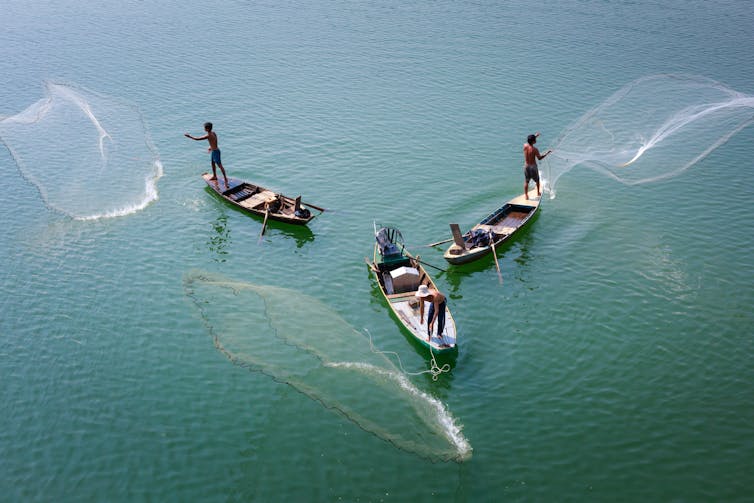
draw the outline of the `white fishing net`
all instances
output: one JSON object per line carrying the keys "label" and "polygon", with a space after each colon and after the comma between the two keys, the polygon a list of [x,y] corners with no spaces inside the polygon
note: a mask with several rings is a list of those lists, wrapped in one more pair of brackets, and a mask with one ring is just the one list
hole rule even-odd
{"label": "white fishing net", "polygon": [[754,120],[754,96],[742,94],[718,82],[702,77],[664,74],[645,77],[629,83],[602,103],[585,114],[563,132],[553,146],[553,153],[546,158],[544,174],[547,189],[554,198],[558,179],[574,167],[581,165],[601,172],[625,184],[635,185],[672,177],[690,168]]}
{"label": "white fishing net", "polygon": [[162,175],[162,167],[157,152],[150,139],[143,118],[135,106],[112,97],[100,94],[72,85],[47,82],[45,86],[45,97],[18,114],[0,119],[0,138],[7,147],[22,175],[36,186],[45,204],[49,207],[77,219],[91,219],[125,215],[142,209],[157,198],[156,182]]}
{"label": "white fishing net", "polygon": [[472,450],[455,419],[440,401],[415,387],[384,354],[372,350],[368,339],[352,327],[330,308],[313,298],[294,290],[235,281],[195,270],[185,277],[184,286],[187,297],[192,300],[216,346],[232,362],[248,369],[261,372],[282,383],[288,384],[300,392],[353,422],[363,429],[403,449],[433,460],[464,461],[470,457]]}

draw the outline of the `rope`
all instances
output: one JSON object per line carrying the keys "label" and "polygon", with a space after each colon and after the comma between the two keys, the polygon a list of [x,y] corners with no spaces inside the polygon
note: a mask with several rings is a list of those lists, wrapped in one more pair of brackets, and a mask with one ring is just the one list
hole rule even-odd
{"label": "rope", "polygon": [[432,376],[433,381],[437,381],[439,377],[442,373],[447,373],[451,370],[450,366],[447,362],[441,367],[439,367],[436,361],[432,348],[431,343],[429,346],[431,356],[431,360],[432,364],[429,370]]}
{"label": "rope", "polygon": [[400,369],[405,375],[415,376],[430,373],[433,381],[437,381],[439,377],[442,373],[450,372],[451,369],[449,364],[447,363],[440,367],[437,364],[431,345],[429,346],[431,357],[431,369],[415,372],[410,372],[404,369],[400,356],[396,352],[379,350],[373,345],[372,336],[368,329],[364,327],[364,330],[369,337],[370,348],[373,353],[378,354],[388,355],[390,354],[395,355]]}

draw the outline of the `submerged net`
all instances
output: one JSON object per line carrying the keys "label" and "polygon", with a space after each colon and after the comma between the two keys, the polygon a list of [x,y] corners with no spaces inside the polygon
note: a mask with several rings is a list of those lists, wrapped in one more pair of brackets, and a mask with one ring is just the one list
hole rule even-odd
{"label": "submerged net", "polygon": [[690,168],[754,120],[754,97],[737,92],[720,83],[703,77],[672,75],[652,75],[629,83],[598,106],[588,112],[563,132],[553,146],[553,153],[546,159],[544,172],[545,184],[552,198],[559,178],[578,164],[603,173],[623,183],[631,185],[646,183],[674,176]]}
{"label": "submerged net", "polygon": [[463,461],[469,458],[472,450],[452,415],[441,402],[415,387],[385,355],[371,350],[369,340],[353,328],[334,311],[315,299],[294,290],[233,281],[196,270],[184,278],[185,293],[195,304],[217,348],[235,364],[260,372],[288,385],[353,422],[363,429],[400,448],[433,460]]}
{"label": "submerged net", "polygon": [[47,82],[45,86],[46,97],[16,115],[0,119],[0,138],[7,147],[22,175],[36,186],[45,204],[50,208],[77,219],[92,219],[125,215],[142,209],[157,198],[156,182],[162,175],[162,167],[141,115],[136,107],[109,96],[99,94],[76,86]]}

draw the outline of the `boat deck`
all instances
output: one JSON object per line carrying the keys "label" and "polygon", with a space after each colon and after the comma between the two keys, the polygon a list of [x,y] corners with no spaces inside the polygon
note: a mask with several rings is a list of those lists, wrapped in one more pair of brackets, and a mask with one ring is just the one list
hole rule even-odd
{"label": "boat deck", "polygon": [[494,225],[479,224],[473,228],[476,229],[482,229],[486,231],[491,231],[498,235],[508,235],[513,233],[529,215],[529,212],[512,211],[506,215],[504,219]]}
{"label": "boat deck", "polygon": [[251,196],[241,200],[239,203],[242,206],[250,209],[257,208],[264,205],[266,203],[270,203],[276,199],[275,193],[269,190],[265,190]]}
{"label": "boat deck", "polygon": [[[426,343],[427,331],[427,325],[428,305],[425,306],[424,320],[420,321],[419,316],[420,311],[418,302],[412,304],[411,299],[414,298],[415,292],[391,296],[390,301],[390,306],[403,323],[413,334],[417,338],[422,338]],[[456,346],[456,341],[455,326],[449,311],[446,307],[444,332],[441,337],[436,334],[436,330],[433,330],[433,334],[430,340],[430,345],[435,349],[441,349]]]}

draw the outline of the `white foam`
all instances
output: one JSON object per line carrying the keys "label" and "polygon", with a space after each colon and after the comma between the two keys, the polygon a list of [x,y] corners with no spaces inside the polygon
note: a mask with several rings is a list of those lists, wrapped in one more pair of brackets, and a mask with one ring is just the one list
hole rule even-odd
{"label": "white foam", "polygon": [[367,373],[373,373],[391,379],[410,395],[422,401],[434,410],[437,422],[441,427],[441,432],[457,449],[459,460],[466,460],[470,458],[473,449],[463,434],[455,419],[442,402],[422,391],[412,384],[405,375],[395,370],[389,370],[366,363],[360,362],[329,362],[324,365],[331,367],[355,369]]}

